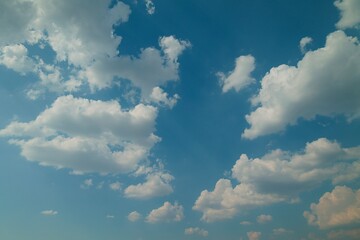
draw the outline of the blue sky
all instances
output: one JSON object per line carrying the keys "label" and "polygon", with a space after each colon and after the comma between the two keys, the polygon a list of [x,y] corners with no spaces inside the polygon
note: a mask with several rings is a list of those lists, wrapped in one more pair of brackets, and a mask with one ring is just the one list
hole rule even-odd
{"label": "blue sky", "polygon": [[150,240],[165,239],[287,240],[344,239],[357,239],[360,234],[360,120],[360,48],[359,44],[360,2],[356,0],[315,1],[255,0],[251,1],[157,0],[92,1],[4,0],[0,2],[0,167],[0,238],[9,240],[106,239]]}

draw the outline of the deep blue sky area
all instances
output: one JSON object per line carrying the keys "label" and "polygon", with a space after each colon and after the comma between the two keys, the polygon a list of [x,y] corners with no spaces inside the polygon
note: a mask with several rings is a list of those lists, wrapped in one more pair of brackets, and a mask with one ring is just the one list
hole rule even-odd
{"label": "deep blue sky area", "polygon": [[360,5],[358,0],[315,1],[309,0],[211,0],[176,0],[72,1],[0,0],[0,160],[0,240],[55,240],[59,239],[92,240],[102,239],[149,240],[169,239],[178,240],[274,240],[357,239],[360,234],[360,187],[359,183],[360,171],[360,77]]}

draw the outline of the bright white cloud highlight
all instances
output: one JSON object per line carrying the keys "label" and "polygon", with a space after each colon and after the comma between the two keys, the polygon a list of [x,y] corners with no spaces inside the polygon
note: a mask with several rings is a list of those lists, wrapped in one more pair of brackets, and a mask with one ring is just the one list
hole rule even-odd
{"label": "bright white cloud highlight", "polygon": [[347,187],[343,186],[336,186],[332,192],[327,192],[320,198],[319,203],[312,203],[310,207],[311,211],[305,211],[304,216],[307,220],[309,224],[317,226],[322,229],[358,223],[360,222],[360,190],[353,190]]}
{"label": "bright white cloud highlight", "polygon": [[142,215],[136,211],[132,211],[134,212],[129,213],[128,217],[127,217],[129,221],[134,222],[135,222],[141,219],[142,217]]}
{"label": "bright white cloud highlight", "polygon": [[180,98],[178,94],[176,94],[172,97],[170,97],[169,98],[168,93],[164,92],[164,90],[163,89],[159,87],[154,87],[150,96],[151,101],[152,101],[161,105],[164,105],[170,108],[170,109],[174,107]]}
{"label": "bright white cloud highlight", "polygon": [[360,2],[357,0],[335,0],[334,4],[340,11],[340,13],[341,17],[339,21],[336,25],[337,28],[343,29],[355,27],[358,27],[360,22]]}
{"label": "bright white cloud highlight", "polygon": [[167,222],[177,222],[181,221],[184,217],[183,211],[183,207],[177,203],[175,202],[174,206],[169,202],[164,202],[163,206],[162,206],[157,209],[152,210],[146,218],[146,221],[150,223]]}
{"label": "bright white cloud highlight", "polygon": [[317,50],[307,52],[301,61],[295,66],[281,65],[270,70],[262,80],[259,94],[252,98],[252,105],[258,107],[245,118],[251,126],[245,130],[242,136],[245,138],[252,139],[264,135],[278,132],[284,130],[287,125],[295,125],[300,117],[309,121],[318,115],[330,117],[339,114],[343,114],[350,120],[360,117],[360,95],[358,94],[360,87],[360,47],[356,38],[346,36],[344,32],[337,31],[328,35],[325,46]]}
{"label": "bright white cloud highlight", "polygon": [[13,122],[0,131],[0,136],[11,137],[10,143],[17,145],[21,148],[21,153],[27,160],[38,162],[42,165],[60,168],[68,168],[78,172],[119,173],[125,173],[135,170],[141,161],[145,159],[153,145],[160,140],[153,133],[155,129],[155,121],[157,114],[157,109],[151,106],[140,104],[129,110],[123,110],[117,101],[98,101],[81,98],[76,98],[70,95],[60,97],[48,108],[38,115],[35,120],[28,122]]}
{"label": "bright white cloud highlight", "polygon": [[261,234],[261,232],[247,232],[248,239],[251,240],[260,240]]}
{"label": "bright white cloud highlight", "polygon": [[186,228],[184,232],[187,235],[196,235],[204,237],[207,237],[208,235],[208,231],[205,230],[197,227],[188,227],[190,228]]}
{"label": "bright white cloud highlight", "polygon": [[259,215],[257,218],[257,222],[262,224],[265,223],[272,221],[272,217],[271,215],[267,215],[261,214],[263,215]]}
{"label": "bright white cloud highlight", "polygon": [[58,212],[54,210],[45,210],[41,212],[42,215],[47,216],[54,216],[58,214]]}
{"label": "bright white cloud highlight", "polygon": [[241,56],[236,59],[235,64],[235,69],[227,73],[219,72],[217,74],[220,80],[220,85],[221,83],[223,93],[225,93],[232,89],[233,89],[237,92],[238,92],[246,87],[252,83],[255,82],[255,79],[251,77],[251,73],[254,71],[255,67],[255,58],[251,55],[247,55],[245,56]]}
{"label": "bright white cloud highlight", "polygon": [[29,72],[33,71],[34,67],[35,67],[35,63],[32,59],[28,57],[28,51],[27,49],[24,45],[20,44],[16,44],[14,45],[10,45],[3,47],[0,51],[0,64],[4,65],[8,68],[18,72],[23,75]]}
{"label": "bright white cloud highlight", "polygon": [[293,202],[297,200],[300,192],[311,189],[326,181],[331,181],[335,184],[354,180],[360,177],[360,147],[346,148],[342,148],[338,143],[322,138],[307,144],[305,150],[302,152],[291,153],[280,150],[275,150],[267,154],[261,158],[250,159],[246,154],[242,154],[235,164],[232,169],[232,177],[238,181],[238,185],[233,187],[231,181],[227,179],[221,179],[217,182],[213,191],[203,190],[192,208],[203,213],[202,220],[208,222],[232,218],[241,210],[281,202]]}
{"label": "bright white cloud highlight", "polygon": [[300,41],[300,49],[303,54],[305,54],[308,50],[307,51],[307,46],[312,43],[313,39],[310,37],[303,37]]}

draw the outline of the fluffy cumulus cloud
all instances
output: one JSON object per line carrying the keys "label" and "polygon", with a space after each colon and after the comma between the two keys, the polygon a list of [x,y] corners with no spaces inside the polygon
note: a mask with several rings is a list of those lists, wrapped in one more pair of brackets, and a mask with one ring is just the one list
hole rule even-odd
{"label": "fluffy cumulus cloud", "polygon": [[300,44],[299,46],[302,53],[306,53],[307,51],[307,46],[312,43],[313,39],[310,37],[304,37],[300,40]]}
{"label": "fluffy cumulus cloud", "polygon": [[150,97],[151,101],[156,103],[162,105],[169,107],[170,109],[174,107],[179,99],[181,97],[177,94],[176,93],[173,97],[169,97],[168,94],[169,93],[164,92],[164,90],[163,89],[159,87],[155,87],[152,91]]}
{"label": "fluffy cumulus cloud", "polygon": [[184,232],[187,235],[196,235],[204,237],[207,237],[208,235],[208,231],[205,230],[198,227],[188,227],[190,228],[186,228]]}
{"label": "fluffy cumulus cloud", "polygon": [[129,213],[127,218],[128,218],[129,221],[134,222],[135,222],[141,219],[142,217],[142,215],[136,211],[132,211],[134,212]]}
{"label": "fluffy cumulus cloud", "polygon": [[54,216],[58,214],[58,212],[54,210],[45,210],[41,212],[42,215],[47,216]]}
{"label": "fluffy cumulus cloud", "polygon": [[183,206],[182,206],[175,202],[174,206],[169,202],[164,202],[163,206],[160,207],[151,211],[146,218],[146,221],[150,223],[169,222],[177,222],[181,221],[184,217],[183,210]]}
{"label": "fluffy cumulus cloud", "polygon": [[109,183],[109,188],[114,191],[119,191],[120,190],[122,185],[121,184],[121,183],[117,181],[115,182],[114,182],[110,184]]}
{"label": "fluffy cumulus cloud", "polygon": [[360,88],[360,47],[357,39],[352,37],[348,37],[343,31],[337,31],[327,36],[325,47],[312,51],[307,52],[296,66],[281,65],[273,68],[265,75],[261,82],[261,88],[258,94],[253,97],[251,102],[256,109],[245,117],[251,127],[245,130],[242,136],[245,138],[252,139],[264,135],[278,132],[283,130],[289,125],[295,125],[300,117],[309,121],[318,115],[326,116],[330,117],[339,114],[345,115],[349,121],[360,117],[360,98],[358,92]]}
{"label": "fluffy cumulus cloud", "polygon": [[271,215],[267,215],[261,214],[263,215],[259,215],[257,218],[257,222],[262,224],[265,223],[272,221],[272,217]]}
{"label": "fluffy cumulus cloud", "polygon": [[260,240],[261,234],[261,232],[256,232],[252,231],[254,232],[247,232],[248,239],[251,240]]}
{"label": "fluffy cumulus cloud", "polygon": [[235,69],[231,71],[228,73],[218,72],[217,74],[220,80],[220,83],[222,87],[222,91],[225,93],[232,89],[233,89],[237,92],[238,92],[246,87],[255,81],[255,79],[251,77],[251,73],[254,71],[255,67],[255,59],[252,55],[248,55],[246,56],[241,56],[236,59],[235,64]]}
{"label": "fluffy cumulus cloud", "polygon": [[340,13],[341,17],[339,21],[336,25],[338,28],[343,29],[355,27],[358,27],[360,22],[360,2],[357,0],[336,0],[334,3],[336,7],[340,10]]}
{"label": "fluffy cumulus cloud", "polygon": [[311,211],[305,211],[304,216],[307,220],[309,224],[317,226],[322,229],[346,225],[356,224],[360,223],[360,190],[353,190],[347,187],[343,186],[336,186],[332,192],[327,192],[320,198],[319,203],[312,203],[310,207]]}
{"label": "fluffy cumulus cloud", "polygon": [[153,134],[157,113],[157,109],[151,106],[140,104],[129,110],[123,110],[118,102],[114,100],[110,101],[91,100],[69,96],[58,97],[52,105],[37,116],[35,120],[27,122],[12,122],[6,127],[0,131],[0,136],[10,137],[10,143],[19,146],[22,154],[27,160],[38,162],[42,165],[58,168],[69,168],[76,172],[120,173],[129,172],[135,170],[141,161],[145,159],[153,145],[160,139]]}
{"label": "fluffy cumulus cloud", "polygon": [[85,179],[81,185],[79,186],[83,189],[88,189],[92,187],[93,185],[93,180],[91,179]]}
{"label": "fluffy cumulus cloud", "polygon": [[281,202],[294,202],[298,201],[298,194],[303,191],[311,189],[326,181],[331,181],[335,184],[355,180],[360,176],[360,147],[347,148],[343,148],[336,142],[328,141],[330,140],[322,138],[307,144],[303,152],[292,153],[279,150],[275,150],[265,155],[261,158],[250,159],[243,153],[232,168],[232,177],[239,182],[234,188],[229,179],[221,179],[217,182],[213,191],[203,190],[195,203],[193,209],[203,213],[202,220],[208,222],[231,218],[237,214],[240,210],[260,206]]}

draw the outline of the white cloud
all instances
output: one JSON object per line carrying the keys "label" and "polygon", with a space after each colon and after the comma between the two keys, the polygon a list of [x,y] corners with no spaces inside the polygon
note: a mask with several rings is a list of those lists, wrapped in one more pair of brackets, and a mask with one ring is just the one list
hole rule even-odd
{"label": "white cloud", "polygon": [[113,215],[108,215],[110,214],[106,215],[106,218],[109,219],[114,219],[116,217]]}
{"label": "white cloud", "polygon": [[172,97],[170,97],[169,98],[168,93],[164,92],[164,90],[163,89],[159,87],[154,87],[150,96],[151,101],[152,101],[159,104],[167,106],[171,109],[172,108],[176,105],[177,102],[180,98],[178,94],[176,94]]}
{"label": "white cloud", "polygon": [[273,234],[278,235],[289,234],[293,232],[290,230],[288,230],[284,228],[275,228],[277,229],[273,229]]}
{"label": "white cloud", "polygon": [[351,240],[355,240],[359,238],[360,234],[360,229],[358,228],[359,229],[341,230],[331,231],[328,235],[328,239],[333,240],[345,240],[343,239]]}
{"label": "white cloud", "polygon": [[322,229],[358,223],[360,223],[360,190],[353,190],[347,187],[343,186],[336,186],[332,192],[327,192],[320,198],[319,203],[312,203],[310,207],[311,211],[305,211],[304,216],[307,220],[309,224],[317,226]]}
{"label": "white cloud", "polygon": [[241,221],[240,224],[243,225],[250,225],[253,224],[249,221]]}
{"label": "white cloud", "polygon": [[303,54],[305,54],[308,50],[307,51],[307,47],[311,42],[312,44],[313,39],[310,37],[303,37],[300,41],[300,49]]}
{"label": "white cloud", "polygon": [[117,181],[112,183],[110,185],[109,183],[109,188],[114,191],[119,191],[121,188],[121,183]]}
{"label": "white cloud", "polygon": [[93,180],[91,179],[85,179],[81,185],[79,186],[84,189],[88,189],[93,186]]}
{"label": "white cloud", "polygon": [[271,215],[267,215],[261,214],[263,215],[259,215],[257,218],[257,222],[262,224],[265,223],[272,221],[272,217]]}
{"label": "white cloud", "polygon": [[183,211],[183,207],[177,203],[175,202],[174,206],[169,202],[164,202],[163,206],[162,206],[157,209],[152,210],[146,218],[146,221],[150,223],[167,222],[173,222],[173,221],[177,222],[181,221],[184,217]]}
{"label": "white cloud", "polygon": [[334,4],[340,11],[340,13],[341,17],[339,21],[336,25],[337,28],[343,29],[355,27],[358,27],[360,22],[360,2],[357,0],[335,0]]}
{"label": "white cloud", "polygon": [[217,182],[213,191],[203,190],[195,203],[193,209],[203,213],[202,220],[208,222],[231,218],[243,209],[251,208],[281,202],[293,202],[297,199],[300,192],[308,190],[318,186],[322,183],[329,180],[336,184],[340,182],[352,181],[360,177],[360,147],[347,148],[343,148],[337,143],[323,138],[307,144],[305,150],[302,152],[291,153],[280,150],[275,150],[266,155],[261,158],[249,159],[246,154],[242,154],[235,164],[232,169],[232,177],[239,182],[234,188],[229,179],[221,179]]}
{"label": "white cloud", "polygon": [[251,240],[259,240],[261,236],[261,232],[247,232],[248,239]]}
{"label": "white cloud", "polygon": [[134,212],[129,213],[128,217],[127,217],[129,221],[134,222],[135,222],[141,219],[142,217],[142,215],[136,211],[132,211]]}
{"label": "white cloud", "polygon": [[350,120],[360,117],[360,109],[358,89],[360,89],[360,60],[360,47],[356,38],[346,36],[344,32],[337,31],[328,35],[325,47],[312,51],[307,52],[301,61],[295,66],[281,65],[270,70],[262,80],[259,94],[252,98],[252,102],[253,106],[259,106],[252,112],[246,116],[246,120],[251,126],[245,130],[242,136],[245,138],[252,139],[264,135],[278,132],[284,130],[287,125],[295,125],[300,117],[309,120],[318,115],[327,116],[331,117],[338,114],[343,114]]}
{"label": "white cloud", "polygon": [[41,212],[42,215],[47,216],[54,216],[58,214],[58,212],[54,210],[45,210]]}
{"label": "white cloud", "polygon": [[167,173],[161,171],[157,172],[153,172],[149,173],[146,177],[146,181],[144,183],[140,183],[136,185],[131,185],[127,187],[124,191],[125,197],[130,198],[143,199],[147,199],[155,197],[164,196],[169,194],[173,192],[173,189],[171,185],[171,181],[175,178],[173,176],[168,173]]}
{"label": "white cloud", "polygon": [[147,13],[151,15],[155,13],[155,6],[152,0],[145,0],[146,9]]}
{"label": "white cloud", "polygon": [[32,59],[28,57],[28,51],[26,47],[24,45],[20,44],[16,44],[14,45],[10,45],[6,46],[1,49],[0,50],[0,64],[4,65],[8,68],[18,72],[23,75],[34,70],[35,64],[35,63]]}
{"label": "white cloud", "polygon": [[222,88],[223,93],[225,93],[232,89],[233,89],[237,92],[238,92],[246,87],[255,81],[255,79],[251,77],[251,73],[254,71],[255,67],[255,58],[251,55],[247,55],[245,56],[241,56],[236,59],[235,64],[235,69],[226,74],[226,73],[221,72],[217,73],[218,76],[221,82],[220,81]]}
{"label": "white cloud", "polygon": [[48,108],[38,115],[35,120],[28,122],[13,122],[0,131],[0,136],[11,137],[10,143],[17,145],[21,148],[21,153],[27,160],[38,162],[42,165],[60,168],[68,168],[78,172],[119,173],[134,171],[148,155],[150,150],[155,143],[159,141],[158,137],[153,134],[157,113],[157,109],[151,106],[140,104],[127,111],[122,109],[117,101],[98,101],[81,98],[76,98],[70,95],[60,97]]}
{"label": "white cloud", "polygon": [[188,227],[190,228],[186,228],[184,232],[187,235],[198,235],[203,237],[207,237],[208,235],[208,231],[205,230],[197,227]]}

